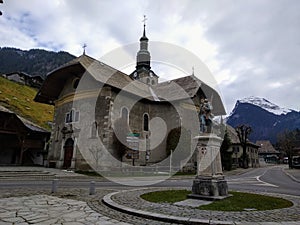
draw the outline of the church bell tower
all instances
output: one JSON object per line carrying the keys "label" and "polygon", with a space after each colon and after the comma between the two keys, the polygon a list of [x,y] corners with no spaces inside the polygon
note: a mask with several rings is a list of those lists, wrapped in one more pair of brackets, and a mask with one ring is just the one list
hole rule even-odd
{"label": "church bell tower", "polygon": [[146,36],[146,31],[145,29],[146,25],[145,23],[146,19],[144,15],[144,18],[143,23],[144,21],[143,35],[140,39],[140,49],[137,53],[136,62],[136,68],[134,72],[129,75],[133,79],[138,80],[149,85],[156,85],[158,82],[158,76],[151,70],[150,61],[151,63],[151,58],[150,53],[148,50],[148,43],[149,39]]}

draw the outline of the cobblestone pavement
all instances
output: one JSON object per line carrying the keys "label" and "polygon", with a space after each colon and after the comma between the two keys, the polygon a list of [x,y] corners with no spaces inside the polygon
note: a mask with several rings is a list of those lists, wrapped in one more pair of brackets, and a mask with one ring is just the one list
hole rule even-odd
{"label": "cobblestone pavement", "polygon": [[282,222],[284,225],[284,222],[290,222],[299,221],[292,224],[300,224],[300,197],[291,196],[287,195],[283,195],[277,194],[277,196],[284,198],[293,202],[295,204],[289,208],[261,211],[253,211],[231,212],[212,211],[204,210],[199,210],[195,208],[178,206],[172,204],[162,203],[164,204],[151,203],[140,198],[140,195],[151,191],[162,190],[161,188],[159,189],[144,189],[136,190],[132,191],[120,192],[112,196],[111,199],[118,204],[127,207],[131,208],[135,210],[140,210],[155,214],[156,213],[163,214],[171,216],[192,218],[199,219],[203,219],[217,221],[226,221],[236,223],[241,222],[245,223],[248,222],[252,222],[256,223],[261,222]]}
{"label": "cobblestone pavement", "polygon": [[15,224],[21,225],[30,224],[63,224],[67,225],[92,224],[104,225],[102,224],[112,225],[117,223],[120,224],[127,225],[127,223],[121,223],[118,221],[107,217],[91,209],[86,202],[70,199],[62,199],[54,196],[44,195],[32,195],[34,196],[13,197],[5,199],[0,199],[0,223]]}
{"label": "cobblestone pavement", "polygon": [[88,225],[95,224],[108,225],[112,224],[119,225],[132,224],[136,225],[145,224],[153,225],[156,224],[161,225],[165,224],[167,225],[172,224],[150,220],[130,215],[113,210],[102,203],[101,200],[103,196],[117,190],[107,190],[96,188],[96,195],[89,195],[87,190],[83,189],[73,189],[61,189],[56,193],[52,195],[49,191],[41,190],[22,189],[4,190],[0,190],[0,225],[26,225],[30,224],[41,225],[56,225],[60,224],[65,225]]}

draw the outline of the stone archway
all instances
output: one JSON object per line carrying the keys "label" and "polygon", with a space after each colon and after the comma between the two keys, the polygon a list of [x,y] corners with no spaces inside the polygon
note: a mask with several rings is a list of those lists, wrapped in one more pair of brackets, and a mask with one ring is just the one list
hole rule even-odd
{"label": "stone archway", "polygon": [[73,156],[74,142],[72,138],[68,138],[65,143],[64,148],[64,159],[63,168],[66,168],[67,169],[71,167],[72,159]]}

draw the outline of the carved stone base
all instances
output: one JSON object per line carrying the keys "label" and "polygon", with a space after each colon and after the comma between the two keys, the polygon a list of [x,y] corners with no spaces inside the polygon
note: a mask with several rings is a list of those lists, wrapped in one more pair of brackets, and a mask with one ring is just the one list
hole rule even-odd
{"label": "carved stone base", "polygon": [[223,176],[219,177],[211,177],[199,176],[194,179],[192,189],[192,193],[187,197],[192,198],[207,200],[211,200],[211,201],[223,199],[230,196],[228,194],[228,189],[227,182],[224,178]]}

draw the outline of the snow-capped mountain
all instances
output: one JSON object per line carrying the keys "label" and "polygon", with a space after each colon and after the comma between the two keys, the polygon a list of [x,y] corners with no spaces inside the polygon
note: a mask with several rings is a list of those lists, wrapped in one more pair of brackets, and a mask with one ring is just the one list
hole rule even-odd
{"label": "snow-capped mountain", "polygon": [[286,130],[293,130],[299,128],[300,130],[300,112],[294,111],[296,110],[286,109],[274,104],[267,100],[263,98],[255,97],[250,97],[237,101],[235,106],[230,115],[227,119],[227,123],[233,127],[243,124],[251,125],[253,131],[249,137],[251,141],[255,142],[258,140],[269,140],[273,143],[276,143],[278,134],[283,132]]}
{"label": "snow-capped mountain", "polygon": [[239,100],[240,103],[249,103],[260,107],[265,110],[277,115],[286,114],[292,111],[294,111],[293,110],[280,107],[277,105],[273,103],[272,103],[264,98],[257,97],[253,96],[252,96]]}

